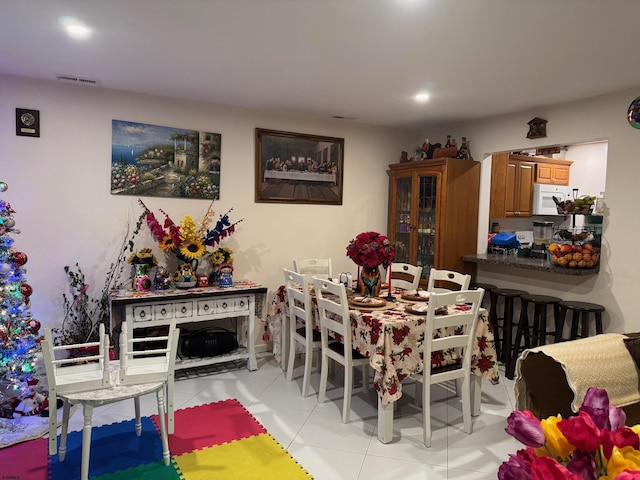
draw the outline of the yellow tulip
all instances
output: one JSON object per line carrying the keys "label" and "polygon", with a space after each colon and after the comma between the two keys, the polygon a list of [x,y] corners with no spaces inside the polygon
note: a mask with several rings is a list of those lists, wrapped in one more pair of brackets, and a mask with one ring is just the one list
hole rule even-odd
{"label": "yellow tulip", "polygon": [[[557,427],[557,423],[562,420],[562,416],[558,414],[556,417],[551,416],[541,421],[541,427],[545,435],[546,441],[545,445],[553,456],[554,456],[565,461],[574,450],[574,446],[570,444]],[[540,456],[547,456],[546,449],[543,447],[536,449],[536,453]]]}
{"label": "yellow tulip", "polygon": [[615,478],[620,473],[626,469],[637,471],[640,470],[640,452],[632,447],[628,446],[620,448],[614,446],[611,456],[608,461],[607,466],[607,473],[610,478]]}

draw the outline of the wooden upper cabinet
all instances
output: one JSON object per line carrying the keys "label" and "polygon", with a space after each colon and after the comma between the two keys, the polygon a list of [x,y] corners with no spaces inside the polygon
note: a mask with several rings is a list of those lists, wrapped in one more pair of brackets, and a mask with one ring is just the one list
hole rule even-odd
{"label": "wooden upper cabinet", "polygon": [[495,219],[517,216],[526,217],[532,216],[533,198],[533,187],[536,169],[536,162],[531,161],[526,157],[521,157],[504,153],[492,154],[491,192],[490,207],[490,218]]}
{"label": "wooden upper cabinet", "polygon": [[573,162],[568,160],[562,160],[550,159],[544,162],[537,162],[536,166],[535,183],[569,186],[570,171],[570,167]]}

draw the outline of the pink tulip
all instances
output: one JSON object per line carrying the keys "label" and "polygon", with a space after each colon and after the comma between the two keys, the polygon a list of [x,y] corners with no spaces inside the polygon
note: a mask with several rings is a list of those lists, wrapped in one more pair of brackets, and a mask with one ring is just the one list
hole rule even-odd
{"label": "pink tulip", "polygon": [[510,414],[507,421],[508,425],[505,431],[512,436],[525,445],[532,447],[542,447],[545,442],[545,436],[540,425],[540,421],[529,411],[515,411]]}

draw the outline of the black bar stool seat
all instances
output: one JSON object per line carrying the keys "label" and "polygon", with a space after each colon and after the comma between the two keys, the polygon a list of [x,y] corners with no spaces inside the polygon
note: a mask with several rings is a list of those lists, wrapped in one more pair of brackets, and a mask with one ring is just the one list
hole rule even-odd
{"label": "black bar stool seat", "polygon": [[483,297],[483,304],[488,304],[490,309],[492,302],[493,297],[493,293],[498,287],[495,285],[488,283],[480,283],[476,282],[471,284],[469,288],[473,290],[477,290],[479,288],[485,289],[485,293]]}
{"label": "black bar stool seat", "polygon": [[[512,327],[514,324],[514,299],[519,298],[523,295],[529,294],[525,290],[499,288],[492,291],[493,293],[491,308],[489,315],[491,325],[493,329],[496,348],[498,356],[498,360],[502,360],[506,366],[508,372],[511,361]],[[501,297],[504,301],[504,307],[502,316],[499,316],[497,308],[498,302]],[[502,342],[500,340],[500,330],[503,330]],[[502,324],[499,323],[502,319]]]}
{"label": "black bar stool seat", "polygon": [[[568,311],[572,311],[572,320],[569,340],[573,340],[579,338],[585,338],[589,336],[590,315],[593,314],[594,318],[596,334],[603,334],[602,314],[605,310],[604,306],[592,303],[576,301],[561,301],[559,304],[559,320],[557,324],[555,342],[566,340],[562,338],[564,324],[566,319],[566,315]],[[580,335],[578,335],[578,328],[580,324]]]}
{"label": "black bar stool seat", "polygon": [[[558,329],[559,307],[559,303],[563,300],[557,297],[544,295],[528,294],[520,295],[521,307],[519,321],[518,319],[516,334],[513,343],[511,361],[506,372],[506,377],[510,379],[514,378],[515,367],[520,351],[526,348],[546,344],[546,337],[551,334],[555,336],[555,333]],[[547,311],[549,306],[553,306],[555,331],[547,333]],[[531,303],[533,306],[533,325],[529,324],[529,307]],[[524,347],[520,346],[524,338]],[[533,331],[530,336],[530,329]]]}

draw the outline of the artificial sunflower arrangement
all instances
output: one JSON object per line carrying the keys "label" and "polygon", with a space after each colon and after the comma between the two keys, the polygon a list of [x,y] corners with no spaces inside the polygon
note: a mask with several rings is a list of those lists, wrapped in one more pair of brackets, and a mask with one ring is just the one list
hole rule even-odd
{"label": "artificial sunflower arrangement", "polygon": [[157,260],[152,251],[151,248],[142,248],[139,252],[135,252],[130,255],[127,261],[133,265],[146,265],[150,267],[157,266],[158,264]]}
{"label": "artificial sunflower arrangement", "polygon": [[232,264],[233,260],[232,256],[234,252],[230,248],[226,247],[220,247],[211,254],[211,262],[215,269],[221,265],[221,264],[226,263]]}
{"label": "artificial sunflower arrangement", "polygon": [[180,261],[190,261],[199,258],[204,255],[208,246],[213,247],[223,239],[235,232],[235,228],[243,219],[231,224],[229,216],[233,209],[221,216],[213,229],[209,228],[215,214],[212,201],[205,214],[197,224],[190,215],[185,215],[178,225],[163,210],[159,211],[166,217],[162,225],[141,200],[137,200],[144,209],[146,216],[146,222],[154,239],[158,242],[159,247],[163,252],[175,255]]}

